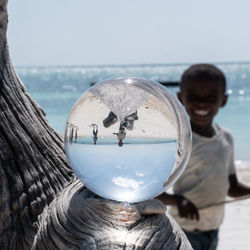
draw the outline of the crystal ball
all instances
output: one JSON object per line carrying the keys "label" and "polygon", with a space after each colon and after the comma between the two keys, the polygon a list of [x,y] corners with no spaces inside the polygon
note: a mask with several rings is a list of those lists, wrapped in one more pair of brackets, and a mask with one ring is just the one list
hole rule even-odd
{"label": "crystal ball", "polygon": [[123,77],[105,80],[96,84],[85,91],[73,107],[68,117],[65,132],[65,147],[68,160],[77,177],[82,181],[87,188],[103,198],[131,203],[144,201],[155,197],[171,187],[176,180],[181,174],[185,167],[191,151],[191,134],[190,125],[186,113],[177,98],[165,87],[154,81],[131,77]]}

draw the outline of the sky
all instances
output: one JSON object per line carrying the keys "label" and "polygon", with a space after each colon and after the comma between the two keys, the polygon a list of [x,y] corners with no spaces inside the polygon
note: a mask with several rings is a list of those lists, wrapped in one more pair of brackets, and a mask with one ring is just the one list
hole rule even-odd
{"label": "sky", "polygon": [[229,62],[250,61],[250,34],[249,30],[250,20],[250,0],[212,0],[208,1],[196,0],[154,0],[58,0],[9,0],[8,8],[9,16],[9,23],[7,36],[12,60],[15,66],[52,65],[100,65],[170,63]]}

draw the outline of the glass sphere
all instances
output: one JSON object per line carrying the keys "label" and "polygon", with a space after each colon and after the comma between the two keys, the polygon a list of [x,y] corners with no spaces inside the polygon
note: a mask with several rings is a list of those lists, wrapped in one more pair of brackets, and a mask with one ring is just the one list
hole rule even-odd
{"label": "glass sphere", "polygon": [[188,119],[182,106],[174,95],[163,86],[153,81],[137,78],[124,77],[106,80],[96,84],[83,93],[70,112],[65,129],[65,143],[66,153],[70,164],[77,176],[88,189],[100,196],[109,199],[128,202],[140,202],[157,196],[173,185],[184,169],[191,150],[191,132]]}

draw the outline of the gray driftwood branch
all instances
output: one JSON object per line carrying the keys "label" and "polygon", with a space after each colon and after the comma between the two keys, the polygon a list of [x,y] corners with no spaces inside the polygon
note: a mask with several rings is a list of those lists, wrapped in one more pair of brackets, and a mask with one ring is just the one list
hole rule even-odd
{"label": "gray driftwood branch", "polygon": [[186,250],[191,248],[183,233],[173,220],[164,213],[160,214],[162,210],[157,203],[151,201],[135,205],[128,206],[123,203],[106,200],[96,196],[85,188],[75,177],[67,162],[64,149],[63,138],[48,124],[44,112],[34,100],[30,97],[15,71],[10,60],[6,37],[7,25],[7,0],[0,0],[0,249],[6,250],[23,249],[95,249],[180,249]]}
{"label": "gray driftwood branch", "polygon": [[158,214],[144,215],[145,208],[158,206],[155,199],[152,205],[150,201],[137,204],[129,204],[107,200],[97,197],[76,180],[73,183],[66,187],[44,212],[40,219],[40,227],[34,241],[33,250],[57,249],[65,250],[72,249],[103,249],[107,250],[114,249],[147,249],[164,250],[162,249],[173,250],[178,249],[185,250],[192,249],[184,234],[174,220],[164,213]]}
{"label": "gray driftwood branch", "polygon": [[44,112],[30,96],[21,82],[16,73],[10,60],[6,36],[8,18],[7,11],[7,0],[0,0],[0,249],[8,250],[13,249],[30,249],[37,230],[36,222],[39,214],[43,211],[44,207],[50,203],[58,192],[72,179],[73,175],[65,157],[63,139],[47,122]]}

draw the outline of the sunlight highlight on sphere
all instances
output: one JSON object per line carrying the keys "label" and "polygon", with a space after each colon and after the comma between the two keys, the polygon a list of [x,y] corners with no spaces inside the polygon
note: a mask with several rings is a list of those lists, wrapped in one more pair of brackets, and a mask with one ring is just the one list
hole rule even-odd
{"label": "sunlight highlight on sphere", "polygon": [[191,146],[191,134],[189,122],[182,106],[173,94],[161,85],[153,81],[137,78],[128,78],[124,77],[106,80],[95,85],[83,93],[70,112],[65,129],[65,143],[66,153],[70,164],[76,174],[86,187],[98,195],[107,199],[130,202],[138,202],[150,199],[160,194],[173,185],[184,169],[190,154]]}

